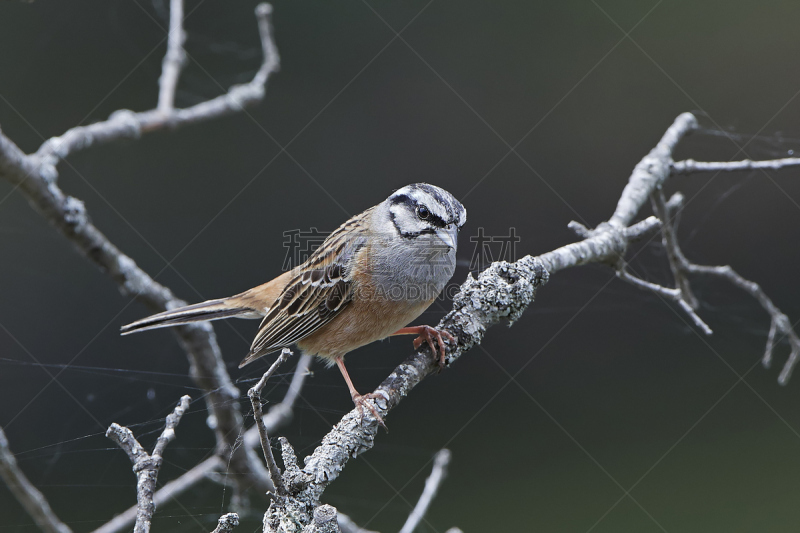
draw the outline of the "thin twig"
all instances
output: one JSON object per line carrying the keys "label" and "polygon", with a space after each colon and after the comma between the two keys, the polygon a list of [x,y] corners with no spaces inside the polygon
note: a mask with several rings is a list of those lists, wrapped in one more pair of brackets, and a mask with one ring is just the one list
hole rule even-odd
{"label": "thin twig", "polygon": [[445,448],[436,453],[434,458],[432,471],[425,483],[424,489],[418,501],[399,533],[413,533],[426,513],[432,502],[438,492],[439,488],[447,473],[447,468],[451,458],[451,452]]}
{"label": "thin twig", "polygon": [[755,161],[747,159],[739,161],[719,162],[702,162],[691,159],[671,163],[672,174],[677,175],[704,172],[723,172],[747,170],[776,170],[798,166],[800,166],[800,158],[789,158]]}
{"label": "thin twig", "polygon": [[689,263],[685,266],[689,272],[695,274],[709,275],[723,278],[747,293],[759,302],[763,309],[769,314],[771,321],[770,330],[767,340],[763,363],[769,368],[776,339],[776,333],[780,333],[788,340],[790,347],[790,353],[779,376],[778,380],[781,385],[787,384],[800,356],[800,338],[794,330],[788,316],[777,307],[758,284],[742,277],[728,265],[720,266],[709,266]]}
{"label": "thin twig", "polygon": [[695,311],[683,298],[683,294],[679,289],[666,287],[653,283],[647,281],[632,275],[628,271],[624,265],[616,271],[617,275],[620,279],[629,283],[639,288],[653,292],[663,298],[675,302],[691,318],[695,325],[703,331],[707,335],[711,335],[713,332],[709,326],[697,315]]}
{"label": "thin twig", "polygon": [[248,395],[251,401],[254,413],[255,422],[258,429],[262,448],[272,482],[278,495],[285,495],[287,492],[282,477],[281,473],[276,463],[270,446],[268,433],[263,418],[260,393],[269,378],[277,369],[282,364],[293,355],[291,350],[284,348],[281,354],[260,379],[252,388],[248,390]]}
{"label": "thin twig", "polygon": [[71,529],[56,516],[43,494],[34,487],[19,467],[15,457],[11,451],[7,438],[1,426],[0,429],[0,476],[6,485],[41,530],[46,533],[71,533]]}
{"label": "thin twig", "polygon": [[[771,322],[764,355],[762,359],[763,364],[767,367],[771,364],[777,332],[787,338],[790,345],[790,353],[779,376],[778,380],[781,385],[787,384],[790,376],[800,357],[800,338],[794,330],[789,319],[772,301],[757,283],[744,278],[727,265],[721,266],[698,265],[688,260],[681,249],[674,223],[670,218],[670,211],[678,211],[682,205],[682,195],[673,195],[669,202],[665,202],[663,192],[659,189],[652,194],[653,206],[658,216],[666,221],[662,226],[663,243],[667,251],[667,256],[681,295],[677,302],[692,318],[698,326],[702,322],[694,312],[697,304],[691,305],[686,296],[692,294],[688,274],[710,275],[723,278],[752,296],[770,316]],[[710,333],[710,329],[705,325],[706,333]]]}
{"label": "thin twig", "polygon": [[[305,380],[309,373],[309,368],[313,357],[307,354],[302,354],[298,363],[287,391],[283,399],[280,403],[273,405],[263,417],[263,421],[268,433],[272,432],[286,424],[292,419],[294,405],[302,389]],[[254,425],[245,432],[244,439],[245,445],[251,448],[259,447],[261,440],[258,425]]]}
{"label": "thin twig", "polygon": [[685,266],[688,262],[683,253],[678,243],[677,234],[669,215],[669,211],[662,189],[658,187],[651,195],[653,209],[657,216],[663,223],[661,227],[662,237],[662,243],[667,253],[668,262],[674,278],[676,286],[680,291],[683,304],[693,309],[697,308],[698,302],[692,291]]}
{"label": "thin twig", "polygon": [[138,509],[134,533],[149,533],[151,521],[156,509],[154,498],[155,488],[159,471],[163,461],[163,453],[166,447],[175,437],[175,429],[189,406],[191,399],[188,395],[184,395],[172,413],[166,417],[165,428],[158,437],[152,454],[147,453],[128,428],[113,423],[106,432],[106,436],[115,442],[129,457],[133,466],[133,471],[137,478],[137,503]]}
{"label": "thin twig", "polygon": [[179,78],[186,61],[186,54],[183,47],[185,40],[185,32],[183,27],[184,11],[183,0],[170,0],[170,17],[167,50],[162,62],[162,72],[159,81],[159,95],[157,109],[163,113],[169,113],[174,107],[175,94]]}

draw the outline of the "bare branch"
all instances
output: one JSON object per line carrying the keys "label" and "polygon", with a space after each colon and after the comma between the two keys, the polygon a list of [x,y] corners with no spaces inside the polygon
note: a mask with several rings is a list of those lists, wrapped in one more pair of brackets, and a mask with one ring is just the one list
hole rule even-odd
{"label": "bare branch", "polygon": [[[35,209],[41,214],[84,255],[115,281],[123,294],[133,296],[154,312],[160,312],[187,304],[142,270],[93,225],[83,202],[64,193],[57,185],[57,162],[76,150],[123,138],[137,138],[141,133],[167,126],[172,127],[204,121],[236,112],[263,99],[268,76],[278,69],[279,60],[269,24],[270,5],[260,4],[256,10],[264,57],[261,67],[250,83],[232,88],[224,95],[185,109],[172,109],[167,112],[159,108],[139,113],[123,110],[113,113],[109,120],[87,126],[79,126],[45,142],[36,154],[26,155],[0,131],[0,177],[7,179],[26,196]],[[173,330],[189,359],[191,377],[204,392],[209,412],[209,422],[215,431],[217,442],[217,454],[229,459],[237,498],[253,486],[263,495],[272,488],[266,470],[251,448],[237,446],[236,439],[242,432],[243,420],[237,400],[241,395],[228,376],[213,330],[209,324],[202,323],[177,327]],[[169,92],[170,74],[164,74],[161,81],[161,93]],[[171,16],[171,28],[183,18]],[[172,60],[165,57],[167,71],[171,68]],[[174,41],[167,49],[175,52]],[[179,2],[173,0],[173,9]]]}
{"label": "bare branch", "polygon": [[687,277],[685,266],[688,262],[679,246],[675,229],[670,219],[669,212],[662,189],[658,187],[651,195],[652,202],[655,213],[663,222],[661,229],[662,233],[662,242],[667,254],[668,261],[677,287],[681,293],[681,300],[692,309],[696,309],[698,305],[698,301],[694,295]]}
{"label": "bare branch", "polygon": [[655,284],[631,275],[624,266],[617,270],[617,276],[621,279],[639,288],[653,292],[665,299],[671,300],[680,306],[682,310],[687,313],[697,327],[701,329],[707,336],[713,333],[709,326],[701,319],[687,302],[683,298],[681,291],[675,288],[670,288]]}
{"label": "bare branch", "polygon": [[747,170],[777,170],[796,166],[800,166],[800,158],[784,158],[780,159],[755,161],[747,159],[739,161],[719,162],[701,162],[690,159],[671,163],[671,173],[674,175],[679,175],[703,172],[725,172]]}
{"label": "bare branch", "polygon": [[685,135],[698,127],[697,119],[690,113],[683,113],[677,117],[673,124],[669,127],[655,148],[637,164],[626,186],[623,191],[615,211],[608,223],[618,228],[628,227],[654,190],[658,189],[671,173],[672,155],[674,148]]}
{"label": "bare branch", "polygon": [[685,266],[689,272],[696,274],[710,275],[724,278],[737,287],[743,290],[756,299],[759,303],[770,316],[771,320],[770,330],[767,341],[763,362],[766,367],[770,367],[777,331],[787,338],[790,345],[790,354],[779,376],[779,383],[783,385],[787,384],[800,355],[800,339],[794,330],[788,317],[775,305],[758,284],[742,277],[729,266],[708,266],[689,263]]}
{"label": "bare branch", "polygon": [[[211,479],[217,473],[226,471],[226,463],[218,455],[214,455],[165,485],[154,494],[154,502],[157,507],[179,496],[205,479]],[[263,416],[264,424],[268,432],[273,432],[288,423],[293,416],[293,406],[301,390],[309,368],[312,357],[304,353],[300,358],[288,390],[281,402],[272,406],[267,414]],[[135,522],[137,513],[137,506],[132,506],[93,532],[94,533],[117,533],[128,528]],[[245,434],[243,439],[245,447],[252,448],[259,446],[260,440],[258,427],[254,424]]]}
{"label": "bare branch", "polygon": [[424,489],[418,501],[399,533],[412,533],[417,527],[427,511],[430,505],[447,473],[447,468],[451,458],[451,452],[445,448],[436,453],[434,458],[432,471],[425,483]]}
{"label": "bare branch", "polygon": [[[179,71],[175,72],[172,61],[169,57],[170,51],[174,49],[171,43],[164,61],[168,67],[162,77],[159,105],[156,109],[140,112],[121,110],[112,113],[108,120],[85,126],[74,127],[60,136],[51,138],[43,143],[36,154],[45,166],[52,167],[72,153],[97,145],[124,139],[137,139],[144,133],[167,128],[176,128],[240,112],[244,108],[263,100],[269,76],[279,69],[279,56],[273,38],[269,19],[272,9],[269,4],[260,4],[255,8],[264,56],[261,66],[252,80],[246,84],[233,86],[225,94],[184,109],[174,109],[171,105],[165,108],[166,101],[174,99],[174,87],[170,87],[172,77],[176,84]],[[171,13],[171,29],[175,18]],[[179,0],[172,0],[173,7]],[[170,38],[174,33],[170,29]],[[55,170],[47,169],[51,173]]]}
{"label": "bare branch", "polygon": [[13,494],[41,530],[46,533],[71,533],[71,529],[57,518],[44,495],[34,487],[19,467],[10,447],[6,435],[0,426],[0,476]]}
{"label": "bare branch", "polygon": [[652,232],[661,228],[662,223],[660,219],[654,216],[651,216],[625,229],[625,235],[630,242],[636,242],[648,236]]}
{"label": "bare branch", "polygon": [[215,529],[212,533],[231,533],[235,527],[239,525],[239,516],[235,513],[228,513],[219,518],[217,527]]}
{"label": "bare branch", "polygon": [[[774,349],[776,332],[787,338],[790,345],[790,354],[778,378],[779,384],[786,385],[800,356],[800,339],[794,330],[787,316],[775,305],[758,284],[742,277],[729,266],[709,266],[692,263],[684,255],[680,247],[673,222],[662,224],[662,241],[667,251],[667,255],[680,293],[680,298],[675,300],[702,330],[710,335],[711,331],[693,311],[697,306],[696,299],[693,305],[686,297],[692,294],[688,274],[700,274],[721,277],[751,295],[764,309],[770,316],[771,322],[764,355],[762,360],[765,367],[770,366]],[[673,195],[669,202],[665,202],[663,192],[659,189],[652,194],[654,211],[664,220],[670,220],[670,211],[677,211],[682,205],[683,199],[682,195]]]}
{"label": "bare branch", "polygon": [[286,488],[284,485],[280,471],[276,463],[270,446],[268,433],[263,418],[260,393],[269,378],[277,369],[284,362],[293,355],[291,350],[284,348],[277,359],[264,374],[260,380],[248,391],[248,395],[251,401],[254,413],[255,422],[258,429],[262,448],[272,482],[278,494],[282,495],[286,494]]}
{"label": "bare branch", "polygon": [[192,399],[186,394],[170,415],[167,416],[165,428],[158,438],[152,454],[148,454],[135,438],[130,430],[115,423],[111,425],[105,434],[129,455],[133,467],[133,471],[137,478],[137,494],[138,510],[134,533],[149,533],[151,521],[156,509],[153,497],[159,471],[163,461],[162,455],[167,444],[175,439],[175,430]]}
{"label": "bare branch", "polygon": [[579,237],[584,238],[588,238],[591,234],[591,230],[587,227],[581,223],[573,220],[567,224],[567,227],[575,233]]}
{"label": "bare branch", "polygon": [[170,17],[168,39],[168,48],[162,63],[162,72],[159,82],[159,96],[157,109],[163,113],[169,113],[174,107],[175,94],[180,74],[186,62],[186,54],[183,47],[185,40],[185,33],[183,27],[184,9],[183,0],[170,0]]}

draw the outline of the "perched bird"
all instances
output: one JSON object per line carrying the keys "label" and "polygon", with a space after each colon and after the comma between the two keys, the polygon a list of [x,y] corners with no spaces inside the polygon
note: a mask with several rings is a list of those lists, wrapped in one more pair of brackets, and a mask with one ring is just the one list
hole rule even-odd
{"label": "perched bird", "polygon": [[458,230],[466,222],[466,209],[449,192],[430,184],[416,183],[399,189],[381,203],[351,218],[329,235],[315,252],[302,264],[264,284],[231,297],[212,300],[160,313],[122,327],[122,335],[146,330],[195,322],[228,318],[263,318],[248,355],[240,364],[240,368],[267,354],[295,344],[305,353],[321,357],[330,365],[335,363],[343,375],[355,405],[360,409],[366,405],[382,426],[383,422],[373,406],[364,400],[375,396],[358,394],[344,365],[344,356],[352,350],[392,335],[415,334],[414,349],[427,342],[433,354],[437,353],[433,341],[437,340],[440,368],[445,363],[445,346],[443,336],[453,343],[452,335],[429,326],[404,327],[425,310],[441,292],[455,271]]}

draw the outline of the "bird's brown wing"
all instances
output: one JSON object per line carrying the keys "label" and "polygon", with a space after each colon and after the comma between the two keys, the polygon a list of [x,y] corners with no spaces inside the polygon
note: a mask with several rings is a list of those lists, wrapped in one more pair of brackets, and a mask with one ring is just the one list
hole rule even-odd
{"label": "bird's brown wing", "polygon": [[332,320],[352,300],[353,282],[349,266],[366,242],[365,220],[371,213],[371,209],[350,219],[332,233],[309,259],[297,269],[297,274],[285,287],[273,306],[269,309],[251,346],[249,355],[239,364],[240,368],[264,355],[302,340]]}

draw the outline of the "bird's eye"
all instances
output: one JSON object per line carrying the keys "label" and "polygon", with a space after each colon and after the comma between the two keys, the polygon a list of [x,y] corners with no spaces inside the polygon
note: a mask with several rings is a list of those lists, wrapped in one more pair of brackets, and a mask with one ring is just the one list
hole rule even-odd
{"label": "bird's eye", "polygon": [[417,214],[419,218],[423,220],[427,220],[428,219],[430,215],[430,211],[424,206],[419,206],[417,209]]}

